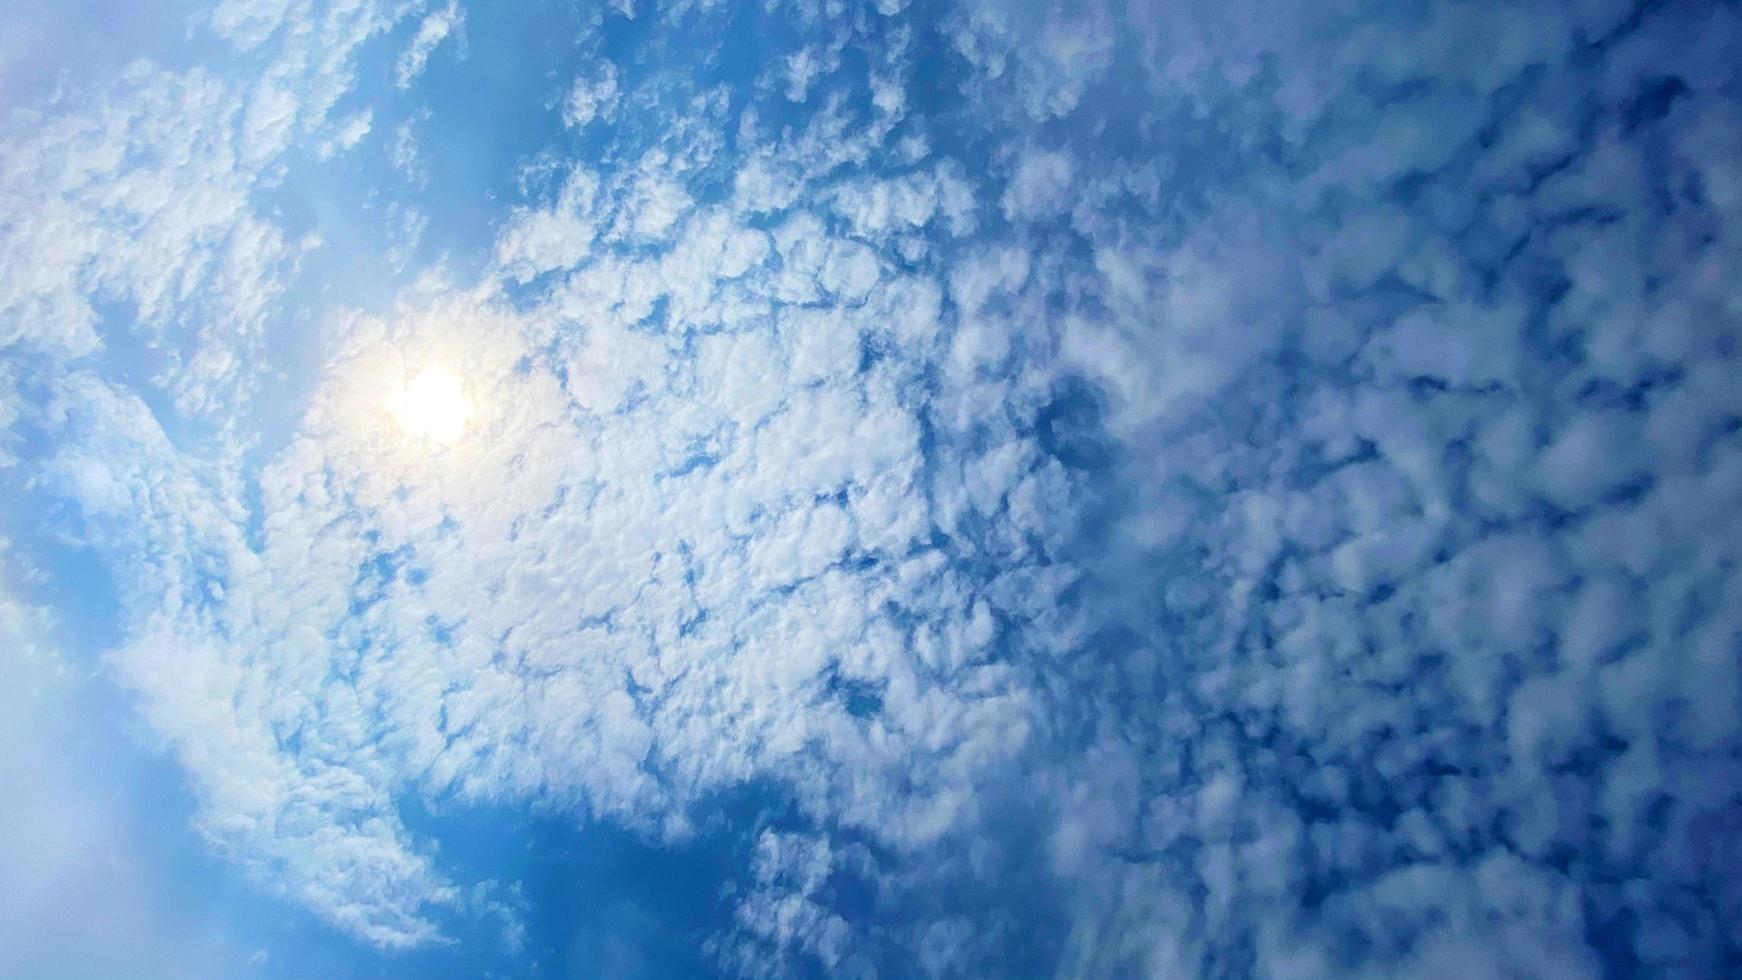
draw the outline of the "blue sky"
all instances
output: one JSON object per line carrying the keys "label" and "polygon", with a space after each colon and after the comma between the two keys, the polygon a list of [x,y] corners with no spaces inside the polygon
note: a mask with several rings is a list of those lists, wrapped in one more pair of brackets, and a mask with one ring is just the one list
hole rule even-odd
{"label": "blue sky", "polygon": [[0,5],[0,771],[0,961],[23,977],[1698,977],[1742,971],[1742,880],[1727,855],[1742,826],[1742,534],[1742,13],[1733,2],[1033,3],[273,0],[92,3]]}

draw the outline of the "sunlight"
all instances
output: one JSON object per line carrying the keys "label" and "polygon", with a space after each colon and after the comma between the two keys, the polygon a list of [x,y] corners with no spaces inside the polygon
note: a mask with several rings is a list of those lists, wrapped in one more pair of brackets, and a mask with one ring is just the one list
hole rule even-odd
{"label": "sunlight", "polygon": [[472,411],[472,406],[465,396],[459,378],[441,366],[429,366],[388,399],[387,406],[407,432],[443,443],[452,442],[462,434]]}

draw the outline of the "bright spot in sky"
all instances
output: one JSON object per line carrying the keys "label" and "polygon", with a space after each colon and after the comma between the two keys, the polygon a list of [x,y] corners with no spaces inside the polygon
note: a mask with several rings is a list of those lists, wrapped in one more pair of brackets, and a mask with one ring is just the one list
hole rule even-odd
{"label": "bright spot in sky", "polygon": [[458,378],[444,367],[432,366],[426,368],[388,400],[388,407],[408,432],[445,443],[453,441],[462,434],[473,407],[465,396]]}

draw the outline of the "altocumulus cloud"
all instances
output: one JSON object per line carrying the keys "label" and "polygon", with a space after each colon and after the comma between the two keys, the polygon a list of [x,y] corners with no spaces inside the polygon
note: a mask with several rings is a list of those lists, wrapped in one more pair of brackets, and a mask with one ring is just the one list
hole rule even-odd
{"label": "altocumulus cloud", "polygon": [[[226,2],[198,20],[199,65],[139,63],[8,122],[0,164],[0,372],[8,515],[48,515],[63,533],[12,545],[94,554],[115,582],[119,638],[100,661],[193,787],[202,839],[251,881],[362,941],[395,950],[439,945],[488,895],[401,818],[407,800],[526,808],[680,847],[744,786],[779,797],[787,815],[746,829],[722,928],[696,940],[726,975],[1719,976],[1742,967],[1742,879],[1725,854],[1742,830],[1742,375],[1742,36],[1734,4],[1629,2],[991,5],[626,4],[585,17],[566,76],[544,78],[544,140],[515,162],[466,256],[416,248],[442,204],[438,76],[515,71],[464,5]],[[351,302],[322,293],[313,261],[348,224],[302,238],[284,200],[319,181],[372,203],[392,287]],[[380,407],[386,390],[432,362],[460,373],[473,409],[464,436],[442,447],[410,439]],[[368,192],[332,168],[368,153],[393,163]],[[271,351],[316,365],[281,376]]]}

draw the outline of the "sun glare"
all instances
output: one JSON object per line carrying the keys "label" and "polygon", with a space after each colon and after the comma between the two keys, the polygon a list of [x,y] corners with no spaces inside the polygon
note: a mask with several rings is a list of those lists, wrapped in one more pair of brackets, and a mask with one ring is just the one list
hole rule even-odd
{"label": "sun glare", "polygon": [[473,407],[465,396],[459,379],[442,367],[432,366],[424,369],[388,400],[388,407],[408,432],[444,443],[452,442],[462,434]]}

